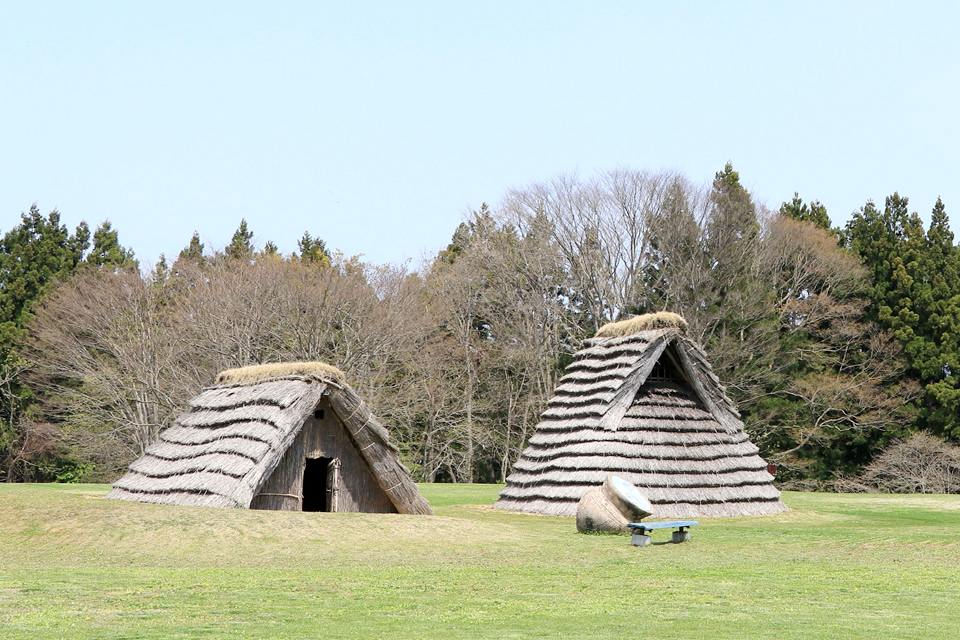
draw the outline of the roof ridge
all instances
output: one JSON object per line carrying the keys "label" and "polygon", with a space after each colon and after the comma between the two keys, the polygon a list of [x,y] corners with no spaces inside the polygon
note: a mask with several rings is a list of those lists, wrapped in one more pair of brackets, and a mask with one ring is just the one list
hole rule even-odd
{"label": "roof ridge", "polygon": [[311,375],[291,375],[277,376],[247,381],[242,381],[220,384],[216,384],[206,387],[202,387],[202,391],[221,389],[249,387],[271,382],[275,382],[288,380],[310,382],[320,382],[333,387],[339,390],[343,390],[347,385],[343,382],[338,382],[332,379],[317,375],[309,374]]}
{"label": "roof ridge", "polygon": [[278,377],[295,376],[316,376],[341,383],[345,381],[346,377],[343,371],[327,363],[318,361],[290,361],[255,364],[221,371],[216,378],[216,383],[220,384],[232,382],[246,382]]}

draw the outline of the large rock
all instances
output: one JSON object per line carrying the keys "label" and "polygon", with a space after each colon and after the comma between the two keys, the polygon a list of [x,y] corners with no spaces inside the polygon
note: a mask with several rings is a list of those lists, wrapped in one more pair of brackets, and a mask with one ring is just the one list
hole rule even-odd
{"label": "large rock", "polygon": [[626,517],[632,522],[636,522],[650,516],[653,510],[651,503],[639,490],[636,486],[620,477],[613,474],[608,474],[601,488],[605,495],[620,511]]}
{"label": "large rock", "polygon": [[576,524],[578,532],[625,532],[628,519],[610,500],[600,486],[588,491],[580,500],[576,516]]}
{"label": "large rock", "polygon": [[591,489],[585,493],[579,502],[576,517],[576,524],[578,532],[626,532],[628,523],[638,521],[652,514],[652,508],[649,502],[635,486],[620,477],[610,474],[601,486]]}

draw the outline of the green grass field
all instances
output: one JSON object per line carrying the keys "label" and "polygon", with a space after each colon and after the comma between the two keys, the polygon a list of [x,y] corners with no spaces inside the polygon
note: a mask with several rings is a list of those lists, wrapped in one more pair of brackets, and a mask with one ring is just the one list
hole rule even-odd
{"label": "green grass field", "polygon": [[[890,496],[787,493],[783,499],[793,510],[777,516],[701,521],[689,543],[630,547],[628,535],[577,535],[573,520],[498,512],[490,507],[500,487],[483,485],[422,485],[438,516],[432,518],[359,514],[312,514],[168,507],[102,500],[106,485],[0,485],[0,638],[627,638],[913,638],[960,639],[960,496]],[[654,543],[669,540],[670,532],[655,532]]]}

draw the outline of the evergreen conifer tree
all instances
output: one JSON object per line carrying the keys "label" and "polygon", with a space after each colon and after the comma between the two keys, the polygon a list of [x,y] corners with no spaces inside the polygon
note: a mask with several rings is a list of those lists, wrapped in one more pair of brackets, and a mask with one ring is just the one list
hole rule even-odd
{"label": "evergreen conifer tree", "polygon": [[246,220],[242,219],[240,225],[233,235],[230,242],[225,251],[229,257],[237,260],[248,259],[252,256],[253,252],[252,240],[253,234],[248,228]]}

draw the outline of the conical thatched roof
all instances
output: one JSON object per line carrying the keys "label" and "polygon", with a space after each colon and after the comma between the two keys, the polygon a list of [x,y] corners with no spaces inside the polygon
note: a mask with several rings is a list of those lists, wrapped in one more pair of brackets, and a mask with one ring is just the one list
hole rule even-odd
{"label": "conical thatched roof", "polygon": [[749,441],[736,408],[713,373],[702,350],[685,336],[686,322],[664,322],[662,318],[651,328],[635,330],[645,322],[629,321],[604,327],[595,339],[588,340],[566,372],[495,506],[504,509],[563,516],[575,515],[579,499],[591,488],[600,486],[608,473],[614,473],[637,486],[654,506],[654,516],[670,518],[715,517],[770,514],[786,510],[756,446]]}
{"label": "conical thatched roof", "polygon": [[252,367],[224,372],[218,376],[218,386],[208,388],[191,401],[191,407],[147,449],[143,456],[131,464],[130,471],[114,484],[108,498],[165,504],[233,508],[248,508],[321,400],[327,399],[380,486],[399,513],[428,514],[433,513],[399,459],[386,430],[352,389],[342,382],[342,375],[337,369],[318,363],[292,363],[279,367],[273,365],[267,369]]}

